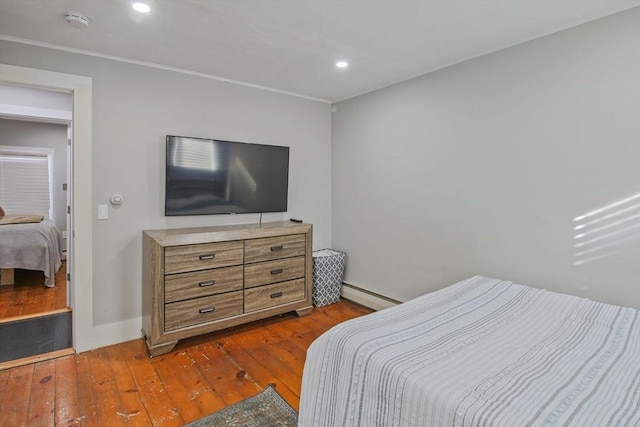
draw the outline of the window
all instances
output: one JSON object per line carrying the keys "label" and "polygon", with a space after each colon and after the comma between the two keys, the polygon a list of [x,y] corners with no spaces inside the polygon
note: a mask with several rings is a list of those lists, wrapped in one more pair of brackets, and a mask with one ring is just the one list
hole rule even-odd
{"label": "window", "polygon": [[52,175],[53,167],[53,149],[36,147],[22,147],[0,146],[0,204],[8,214],[35,214],[42,215],[46,218],[53,219],[53,206],[52,199],[53,179]]}

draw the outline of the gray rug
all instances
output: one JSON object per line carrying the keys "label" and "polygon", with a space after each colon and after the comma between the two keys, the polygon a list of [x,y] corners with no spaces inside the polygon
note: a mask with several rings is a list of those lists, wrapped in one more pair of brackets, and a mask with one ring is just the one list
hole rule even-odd
{"label": "gray rug", "polygon": [[213,426],[220,427],[297,427],[297,413],[270,385],[259,394],[186,425],[185,427],[209,427]]}

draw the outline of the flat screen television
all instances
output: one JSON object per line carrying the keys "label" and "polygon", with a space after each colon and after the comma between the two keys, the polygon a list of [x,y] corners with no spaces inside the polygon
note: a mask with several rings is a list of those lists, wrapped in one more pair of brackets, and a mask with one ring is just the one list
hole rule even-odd
{"label": "flat screen television", "polygon": [[281,212],[287,211],[288,191],[289,147],[167,135],[166,140],[166,165],[165,216],[252,213]]}

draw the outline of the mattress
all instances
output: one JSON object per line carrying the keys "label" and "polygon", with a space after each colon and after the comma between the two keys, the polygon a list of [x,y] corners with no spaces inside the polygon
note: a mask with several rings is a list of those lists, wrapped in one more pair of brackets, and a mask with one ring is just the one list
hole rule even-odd
{"label": "mattress", "polygon": [[640,331],[638,311],[489,278],[477,276],[388,309],[339,324],[314,341],[308,351],[303,374],[299,421],[300,426],[578,426],[640,426]]}
{"label": "mattress", "polygon": [[61,266],[61,233],[54,223],[48,220],[44,220],[38,223],[10,224],[0,225],[0,268],[18,268],[43,271],[45,276],[45,286],[50,287],[55,287],[55,274]]}

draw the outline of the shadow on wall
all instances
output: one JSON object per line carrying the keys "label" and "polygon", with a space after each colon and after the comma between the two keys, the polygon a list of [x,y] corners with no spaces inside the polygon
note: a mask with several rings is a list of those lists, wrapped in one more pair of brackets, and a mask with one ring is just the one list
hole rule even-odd
{"label": "shadow on wall", "polygon": [[617,254],[640,239],[640,192],[629,197],[624,198],[581,215],[573,219],[574,241],[574,266],[582,265]]}

